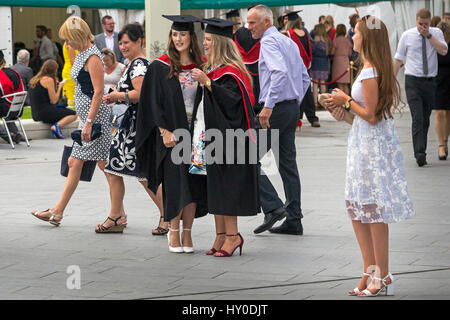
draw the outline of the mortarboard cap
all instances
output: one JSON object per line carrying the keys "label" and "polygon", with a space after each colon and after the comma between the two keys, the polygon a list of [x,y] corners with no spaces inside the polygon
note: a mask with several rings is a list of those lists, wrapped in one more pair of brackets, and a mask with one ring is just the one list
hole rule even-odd
{"label": "mortarboard cap", "polygon": [[292,11],[283,13],[283,17],[287,16],[289,21],[294,21],[298,19],[299,17],[298,13],[304,10],[298,10],[296,11]]}
{"label": "mortarboard cap", "polygon": [[201,22],[207,24],[205,31],[207,33],[215,34],[226,37],[233,38],[233,26],[239,24],[239,23],[221,19],[219,18],[211,18],[207,19],[203,19]]}
{"label": "mortarboard cap", "polygon": [[198,18],[191,15],[161,15],[165,18],[173,22],[171,29],[178,31],[188,31],[192,34],[194,31],[194,22],[199,22],[202,20]]}
{"label": "mortarboard cap", "polygon": [[225,12],[226,19],[228,19],[234,17],[240,17],[239,10],[240,9],[235,9],[231,10],[226,13]]}

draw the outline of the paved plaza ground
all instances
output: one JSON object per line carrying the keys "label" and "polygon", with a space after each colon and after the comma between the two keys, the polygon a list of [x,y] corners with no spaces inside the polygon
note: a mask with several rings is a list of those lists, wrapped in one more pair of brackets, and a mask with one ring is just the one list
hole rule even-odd
{"label": "paved plaza ground", "polygon": [[[34,208],[42,210],[53,206],[59,198],[65,179],[59,175],[60,161],[63,145],[70,144],[70,140],[32,140],[30,149],[22,142],[14,151],[5,142],[0,144],[0,299],[232,299],[277,299],[362,299],[346,296],[347,291],[355,287],[362,272],[362,262],[350,221],[346,215],[343,200],[347,134],[350,126],[334,121],[327,113],[319,112],[322,128],[312,128],[306,121],[301,132],[297,133],[297,161],[301,178],[304,236],[294,236],[265,233],[254,235],[252,230],[262,222],[263,215],[239,219],[240,230],[245,240],[243,255],[230,258],[215,258],[204,254],[212,245],[214,238],[214,221],[211,215],[196,220],[193,227],[195,254],[174,254],[168,252],[167,237],[151,236],[151,229],[156,226],[159,216],[158,210],[139,184],[132,179],[126,179],[125,209],[128,215],[128,226],[123,234],[95,234],[94,227],[105,219],[109,211],[109,195],[107,183],[102,173],[97,170],[91,183],[81,182],[68,207],[61,227],[57,228],[33,218],[29,213]],[[416,209],[416,217],[405,222],[390,226],[390,269],[397,279],[395,296],[385,299],[450,299],[450,191],[450,161],[438,161],[433,112],[428,143],[428,165],[419,169],[413,157],[410,131],[411,121],[409,111],[405,111],[401,117],[396,116],[396,125],[404,153],[409,191]],[[81,289],[67,289],[68,266],[79,266],[81,273]],[[283,197],[281,180],[278,175],[270,178]]]}

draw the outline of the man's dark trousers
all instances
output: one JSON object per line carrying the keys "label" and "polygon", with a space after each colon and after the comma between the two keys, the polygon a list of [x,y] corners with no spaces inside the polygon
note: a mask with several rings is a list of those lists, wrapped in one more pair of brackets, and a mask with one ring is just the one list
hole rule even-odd
{"label": "man's dark trousers", "polygon": [[412,136],[414,152],[416,159],[419,154],[426,154],[427,142],[427,136],[430,123],[430,116],[435,103],[436,84],[434,78],[422,78],[406,75],[405,78],[405,88],[407,99],[412,117]]}
{"label": "man's dark trousers", "polygon": [[314,122],[319,121],[319,119],[316,115],[315,111],[314,100],[311,88],[311,86],[308,86],[307,92],[306,92],[304,97],[300,106],[300,119],[304,118],[303,117],[303,113],[305,113],[308,120],[311,124]]}
{"label": "man's dark trousers", "polygon": [[[286,222],[288,225],[297,226],[302,218],[301,205],[301,189],[299,176],[296,159],[295,134],[296,127],[299,117],[300,109],[296,100],[289,100],[278,103],[274,106],[272,114],[269,120],[270,125],[270,129],[266,130],[262,129],[258,117],[256,119],[256,127],[259,133],[258,138],[258,144],[265,131],[267,132],[267,151],[271,150],[271,140],[272,130],[279,129],[279,155],[277,155],[275,145],[273,150],[283,184],[286,200],[286,204],[283,204],[268,177],[260,169],[260,177],[259,181],[261,206],[265,214],[269,213],[284,206],[287,213]],[[259,159],[263,157],[265,153],[259,153]]]}

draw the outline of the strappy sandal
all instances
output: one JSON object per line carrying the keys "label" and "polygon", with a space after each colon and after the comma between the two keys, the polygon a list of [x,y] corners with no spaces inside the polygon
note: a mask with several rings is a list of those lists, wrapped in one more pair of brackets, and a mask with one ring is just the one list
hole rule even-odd
{"label": "strappy sandal", "polygon": [[[360,288],[357,287],[355,288],[349,292],[348,293],[349,296],[357,296],[358,294],[359,293],[363,291],[358,289]],[[368,276],[371,281],[373,277],[372,274],[367,273],[363,273],[363,276]]]}
{"label": "strappy sandal", "polygon": [[[168,233],[169,231],[170,230],[162,227],[161,228],[158,224],[158,227],[156,229],[152,230],[152,235],[164,235]],[[162,217],[161,215],[160,220],[165,218],[163,216]]]}
{"label": "strappy sandal", "polygon": [[[216,250],[213,246],[210,250],[206,251],[206,255],[213,255],[221,249],[217,250]],[[223,235],[227,234],[224,232],[222,233],[216,233],[216,236]]]}
{"label": "strappy sandal", "polygon": [[[48,210],[41,211],[33,210],[31,213],[33,216],[43,221],[48,222],[53,225],[55,226],[59,226],[63,217],[63,216],[55,214],[50,210],[52,209],[46,209]],[[49,212],[51,215],[51,217],[44,217],[38,216],[40,215],[38,214],[43,212]],[[55,217],[60,219],[58,222],[57,220],[56,222]]]}
{"label": "strappy sandal", "polygon": [[[118,224],[117,222],[124,217],[121,216],[116,219],[114,219],[108,216],[104,223],[100,225],[100,223],[95,230],[96,233],[123,233],[123,229],[125,228],[125,224]],[[114,222],[114,225],[113,225],[109,227],[105,227],[104,224],[107,220],[110,220]]]}

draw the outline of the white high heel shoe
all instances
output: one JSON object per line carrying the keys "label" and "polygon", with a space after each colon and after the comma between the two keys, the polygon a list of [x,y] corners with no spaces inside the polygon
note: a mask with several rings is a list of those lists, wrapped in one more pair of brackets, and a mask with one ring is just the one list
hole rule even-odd
{"label": "white high heel shoe", "polygon": [[[193,247],[191,247],[183,246],[182,248],[184,253],[193,253],[194,251]],[[191,229],[183,228],[183,231],[191,231]]]}
{"label": "white high heel shoe", "polygon": [[[361,295],[358,295],[358,297],[373,297],[377,296],[381,293],[384,292],[386,296],[393,296],[394,294],[394,278],[390,272],[386,277],[382,279],[377,277],[372,277],[375,279],[379,281],[381,281],[384,286],[375,293],[370,292],[368,289],[363,290]],[[387,285],[386,281],[389,277],[391,279],[391,283]]]}
{"label": "white high heel shoe", "polygon": [[169,251],[173,253],[183,253],[183,247],[171,247],[170,244],[170,233],[171,231],[175,232],[180,230],[176,229],[171,229],[169,226],[169,232],[167,234],[168,241]]}
{"label": "white high heel shoe", "polygon": [[[356,288],[355,288],[347,294],[350,296],[355,296],[360,292],[361,292],[357,286]],[[368,276],[371,280],[372,278],[372,274],[367,273],[363,273],[363,276]]]}

